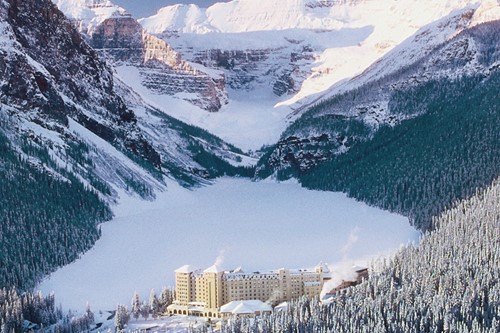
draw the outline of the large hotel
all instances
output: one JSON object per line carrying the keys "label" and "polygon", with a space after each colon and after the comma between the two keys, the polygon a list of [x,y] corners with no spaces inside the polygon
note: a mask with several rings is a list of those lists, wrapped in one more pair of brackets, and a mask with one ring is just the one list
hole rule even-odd
{"label": "large hotel", "polygon": [[261,301],[261,309],[253,307],[252,311],[256,313],[270,311],[270,304],[276,304],[294,299],[303,295],[310,296],[316,296],[320,295],[324,282],[330,279],[330,271],[325,264],[320,264],[313,269],[299,269],[295,270],[281,269],[275,271],[246,273],[239,269],[231,271],[224,271],[215,265],[202,271],[188,265],[181,267],[175,271],[176,289],[176,301],[168,307],[168,314],[191,315],[216,318],[225,315],[225,309],[232,309],[234,315],[234,310],[248,308],[257,302],[242,302],[233,309],[236,301]]}

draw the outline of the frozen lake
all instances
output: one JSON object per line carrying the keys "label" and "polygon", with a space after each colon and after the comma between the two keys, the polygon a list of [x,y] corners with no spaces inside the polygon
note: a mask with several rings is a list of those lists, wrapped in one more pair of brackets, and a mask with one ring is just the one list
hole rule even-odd
{"label": "frozen lake", "polygon": [[392,252],[402,244],[411,241],[418,241],[419,233],[409,225],[407,218],[380,210],[348,198],[340,193],[310,191],[292,183],[251,182],[247,180],[223,178],[214,185],[191,191],[181,188],[175,184],[170,184],[168,192],[158,194],[157,201],[147,202],[124,196],[119,206],[114,209],[116,216],[112,221],[102,225],[102,237],[92,249],[75,262],[55,272],[38,287],[45,293],[55,292],[57,301],[66,309],[83,310],[88,302],[94,311],[114,309],[118,303],[129,305],[134,291],[140,292],[142,299],[148,300],[150,290],[154,287],[158,293],[163,286],[174,286],[174,269],[188,263],[202,268],[210,267],[218,257],[223,260],[222,268],[231,269],[241,265],[245,271],[267,270],[281,268],[304,268],[313,267],[321,261],[334,265],[366,264],[370,258]]}

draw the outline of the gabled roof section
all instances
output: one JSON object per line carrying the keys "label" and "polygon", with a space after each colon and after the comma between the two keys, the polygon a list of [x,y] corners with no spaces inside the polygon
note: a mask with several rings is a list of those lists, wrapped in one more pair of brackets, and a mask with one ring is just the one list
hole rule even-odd
{"label": "gabled roof section", "polygon": [[352,269],[356,272],[360,272],[368,269],[367,267],[355,265],[355,266],[352,267]]}
{"label": "gabled roof section", "polygon": [[259,300],[244,300],[240,301],[233,301],[224,305],[220,309],[220,313],[244,314],[251,314],[259,312],[271,312],[272,308],[270,305]]}
{"label": "gabled roof section", "polygon": [[198,268],[192,265],[185,265],[179,268],[174,271],[176,273],[191,273],[195,272],[199,270]]}
{"label": "gabled roof section", "polygon": [[224,272],[219,266],[214,264],[214,265],[211,266],[203,271],[203,273],[219,273]]}

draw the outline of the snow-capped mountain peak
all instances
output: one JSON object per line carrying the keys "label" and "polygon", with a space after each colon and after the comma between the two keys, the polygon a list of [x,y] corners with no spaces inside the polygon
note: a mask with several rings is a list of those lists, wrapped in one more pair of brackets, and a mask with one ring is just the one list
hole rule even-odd
{"label": "snow-capped mountain peak", "polygon": [[169,6],[162,8],[154,15],[146,19],[140,19],[139,21],[143,26],[147,25],[150,31],[158,32],[173,31],[178,31],[188,33],[205,33],[213,31],[215,29],[208,23],[208,19],[204,10],[193,4],[189,5],[178,4],[178,5]]}
{"label": "snow-capped mountain peak", "polygon": [[187,33],[224,32],[229,33],[307,28],[314,29],[337,29],[341,27],[343,21],[347,20],[345,7],[350,6],[350,2],[325,0],[285,0],[279,1],[257,0],[238,0],[240,1],[220,2],[215,4],[206,9],[202,9],[194,5],[176,5],[163,8],[154,16],[140,20],[144,28],[151,33],[161,33],[169,31],[177,31]]}
{"label": "snow-capped mountain peak", "polygon": [[108,0],[52,0],[58,7],[67,16],[74,21],[76,26],[80,32],[91,35],[96,28],[98,26],[107,19],[119,17],[131,17],[131,14],[129,13],[123,8],[114,4]]}
{"label": "snow-capped mountain peak", "polygon": [[200,33],[215,32],[234,33],[293,29],[334,30],[372,25],[376,26],[389,24],[394,30],[400,25],[418,27],[449,14],[451,11],[469,6],[479,6],[484,7],[483,20],[492,16],[491,9],[495,7],[497,0],[477,1],[479,0],[421,1],[409,0],[405,1],[327,0],[282,0],[278,1],[260,0],[237,0],[239,1],[219,2],[206,9],[202,9],[195,5],[175,5],[162,8],[155,15],[139,20],[147,32],[155,34],[166,33],[173,31],[183,33]]}

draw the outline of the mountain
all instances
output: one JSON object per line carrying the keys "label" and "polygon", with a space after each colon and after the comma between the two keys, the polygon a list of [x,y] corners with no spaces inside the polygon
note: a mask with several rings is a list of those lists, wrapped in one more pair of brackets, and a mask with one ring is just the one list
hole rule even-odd
{"label": "mountain", "polygon": [[111,68],[94,49],[90,47],[73,25],[49,0],[11,1],[0,2],[1,33],[0,42],[0,69],[2,73],[0,103],[0,128],[2,191],[1,209],[2,224],[0,261],[2,269],[0,285],[28,288],[49,272],[76,259],[79,253],[89,249],[99,236],[98,223],[111,218],[112,214],[109,205],[126,193],[152,199],[156,190],[166,190],[168,178],[187,186],[206,184],[212,178],[225,174],[234,175],[253,172],[245,167],[251,160],[234,147],[201,129],[185,124],[162,113],[146,103],[123,83],[115,79]]}
{"label": "mountain", "polygon": [[[111,70],[87,44],[58,9],[48,1],[36,2],[9,2],[3,5],[2,19],[4,32],[2,47],[3,55],[1,63],[3,72],[2,97],[1,101],[8,109],[8,114],[18,125],[4,130],[16,137],[39,137],[39,142],[45,146],[51,146],[55,154],[63,155],[65,142],[79,142],[78,131],[87,132],[96,136],[115,146],[117,150],[127,151],[155,167],[160,167],[161,163],[159,154],[144,137],[137,125],[136,116],[116,93]],[[59,156],[63,162],[69,160],[64,156]]]}
{"label": "mountain", "polygon": [[[169,114],[202,127],[240,147],[254,150],[277,141],[280,135],[294,118],[287,117],[292,113],[299,114],[320,97],[333,85],[357,75],[406,39],[412,36],[422,27],[445,17],[476,10],[482,2],[457,0],[444,2],[428,1],[317,1],[311,0],[255,1],[243,0],[217,3],[205,9],[192,5],[175,5],[160,9],[156,15],[138,20],[147,32],[165,41],[186,60],[223,73],[229,102],[219,110],[223,115],[201,115],[195,110],[182,112],[164,111]],[[463,28],[458,27],[453,33],[448,26],[436,27],[436,34],[451,36]],[[167,100],[147,94],[159,104]]]}
{"label": "mountain", "polygon": [[[457,35],[427,51],[403,66],[390,67],[391,63],[413,53],[423,36],[430,37],[433,31],[426,28],[354,79],[335,88],[340,89],[349,85],[353,87],[320,101],[302,114],[284,133],[281,140],[261,160],[258,172],[262,178],[274,174],[279,178],[298,177],[303,185],[312,188],[343,191],[361,200],[411,217],[416,226],[425,229],[432,228],[431,218],[457,200],[467,198],[480,188],[490,183],[500,173],[498,161],[500,142],[498,131],[498,78],[500,74],[500,51],[496,42],[500,36],[500,21],[493,21],[466,28]],[[457,15],[458,22],[472,22],[475,12]],[[386,68],[396,68],[390,73]]]}
{"label": "mountain", "polygon": [[204,70],[201,66],[197,66],[186,61],[165,42],[145,32],[135,19],[124,9],[106,0],[93,1],[77,0],[59,0],[55,3],[66,14],[92,47],[100,52],[110,62],[118,66],[132,66],[138,70],[138,79],[147,89],[156,94],[163,94],[186,100],[205,110],[212,112],[218,111],[228,100],[224,88],[224,76],[219,72],[212,70]]}
{"label": "mountain", "polygon": [[[487,20],[492,11],[484,8],[495,1],[456,0],[444,2],[410,0],[394,2],[289,0],[283,1],[233,1],[217,3],[206,9],[193,5],[175,5],[162,8],[153,16],[136,20],[123,9],[107,1],[58,0],[57,4],[72,20],[88,41],[113,64],[117,77],[123,81],[145,101],[160,111],[190,124],[200,127],[245,150],[258,151],[262,146],[275,143],[287,126],[312,104],[332,92],[332,85],[339,84],[357,75],[423,27],[441,19],[451,20],[432,28],[432,36],[421,42],[421,46],[430,48],[458,33],[469,23],[466,18],[459,20],[460,15],[480,10],[485,11],[483,20]],[[400,62],[412,62],[410,58]],[[427,8],[423,14],[420,8]]]}
{"label": "mountain", "polygon": [[[414,107],[404,112],[394,112],[395,105],[391,103],[395,94],[411,87],[416,87],[430,81],[447,78],[451,79],[465,76],[485,74],[496,68],[496,59],[490,56],[491,39],[482,39],[480,43],[466,33],[457,38],[457,34],[495,18],[500,19],[500,3],[494,0],[484,2],[479,6],[458,10],[443,18],[423,27],[412,36],[403,42],[358,75],[333,85],[330,89],[316,97],[308,104],[290,114],[289,118],[292,123],[283,134],[269,162],[282,169],[288,163],[284,158],[292,159],[301,171],[308,169],[319,161],[337,154],[345,152],[355,143],[369,139],[381,126],[388,125],[395,126],[403,121],[426,112],[420,107]],[[308,148],[301,149],[311,141],[320,140],[319,146],[326,146],[323,150],[314,145],[310,150],[315,154],[308,154]],[[493,25],[489,30],[495,30]],[[489,61],[484,61],[485,56]]]}
{"label": "mountain", "polygon": [[[107,1],[92,1],[58,0],[58,4],[73,20],[92,45],[113,62],[117,78],[125,83],[147,103],[162,112],[204,128],[245,149],[257,150],[262,144],[272,144],[278,140],[286,125],[295,121],[312,106],[331,97],[356,89],[369,82],[374,82],[418,61],[439,45],[449,40],[464,29],[500,17],[498,0],[477,1],[419,2],[410,0],[397,2],[288,0],[284,2],[254,1],[233,1],[216,4],[206,9],[191,5],[176,5],[160,9],[156,15],[136,21],[123,9]],[[347,113],[359,113],[362,123],[375,130],[382,124],[395,124],[405,119],[407,115],[390,115],[386,108],[388,98],[386,92],[383,99],[358,105]],[[342,143],[328,141],[328,145],[336,145],[339,153],[347,150],[352,143],[366,139],[373,131],[360,128],[361,133],[353,133]],[[317,132],[314,124],[307,135],[288,135],[293,124],[282,137],[307,137],[324,142],[324,133]],[[198,75],[180,74],[179,67],[196,69],[210,74],[207,80]],[[303,160],[307,164],[314,163],[314,159],[322,160],[325,156],[320,152]],[[213,111],[219,110],[220,114],[207,115],[188,103]],[[207,105],[200,96],[199,90],[210,91]],[[185,104],[174,102],[177,97],[189,102]],[[344,140],[343,133],[334,133],[340,140]],[[415,9],[425,7],[425,16]],[[327,155],[337,151],[329,149]]]}

